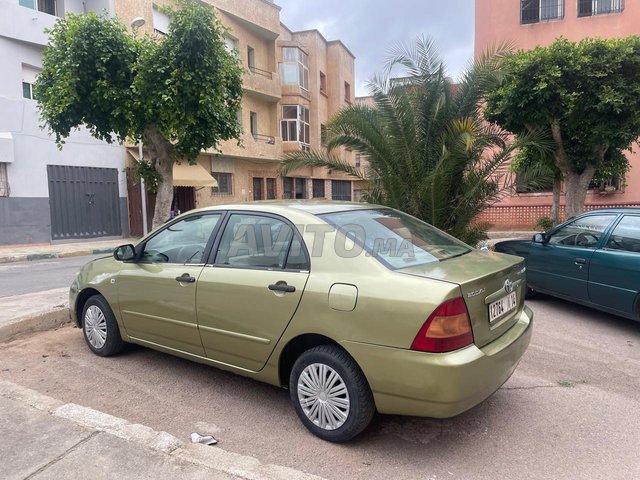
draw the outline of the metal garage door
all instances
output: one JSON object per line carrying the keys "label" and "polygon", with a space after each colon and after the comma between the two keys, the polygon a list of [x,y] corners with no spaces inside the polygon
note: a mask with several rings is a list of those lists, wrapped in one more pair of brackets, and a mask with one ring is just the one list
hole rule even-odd
{"label": "metal garage door", "polygon": [[51,218],[52,240],[96,237],[105,236],[121,236],[121,228],[117,169],[105,168],[47,165]]}

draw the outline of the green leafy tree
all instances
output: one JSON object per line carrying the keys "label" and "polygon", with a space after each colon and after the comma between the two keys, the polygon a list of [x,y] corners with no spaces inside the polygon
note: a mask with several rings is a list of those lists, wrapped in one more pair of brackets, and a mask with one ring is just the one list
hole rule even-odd
{"label": "green leafy tree", "polygon": [[[446,67],[430,40],[420,39],[414,44],[400,47],[392,52],[383,75],[374,78],[370,83],[374,105],[354,104],[343,109],[326,125],[326,152],[297,152],[286,155],[280,171],[286,173],[304,166],[325,167],[344,172],[369,183],[367,201],[383,204],[409,213],[471,244],[485,238],[487,225],[477,224],[475,220],[480,212],[501,198],[511,187],[507,165],[519,148],[532,142],[534,134],[525,134],[512,141],[501,129],[484,121],[481,108],[486,90],[494,87],[499,77],[499,63],[508,48],[504,46],[479,58],[464,74],[459,84],[454,84],[446,73]],[[340,147],[346,147],[368,157],[368,170],[357,168],[340,158],[336,151]],[[402,69],[402,76],[391,74]]]}
{"label": "green leafy tree", "polygon": [[134,38],[119,20],[90,13],[78,15],[70,14],[57,22],[50,33],[49,44],[43,55],[43,67],[35,86],[41,116],[61,147],[72,129],[84,125],[94,137],[109,142],[143,138],[150,153],[150,163],[140,170],[157,192],[153,223],[154,229],[169,217],[173,192],[173,163],[184,159],[192,164],[203,149],[217,148],[220,141],[239,138],[242,129],[237,117],[242,95],[242,70],[238,58],[225,50],[224,31],[211,8],[196,1],[182,1],[171,15],[169,30],[165,36]]}
{"label": "green leafy tree", "polygon": [[504,76],[502,83],[488,95],[487,117],[508,130],[517,134],[528,129],[539,129],[553,139],[554,148],[551,158],[554,167],[560,174],[565,185],[567,217],[574,216],[582,212],[588,187],[597,172],[625,172],[627,165],[623,152],[629,150],[640,134],[640,37],[632,36],[622,39],[586,39],[577,43],[561,39],[546,47],[540,47],[527,51],[520,51],[506,58],[503,64]]}

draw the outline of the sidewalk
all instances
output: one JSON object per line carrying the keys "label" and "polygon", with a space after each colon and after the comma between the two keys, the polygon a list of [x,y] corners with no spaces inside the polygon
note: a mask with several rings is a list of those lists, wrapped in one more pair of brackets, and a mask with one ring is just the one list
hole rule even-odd
{"label": "sidewalk", "polygon": [[251,480],[322,480],[318,477],[286,467],[262,463],[255,458],[228,452],[218,446],[209,446],[187,443],[169,434],[88,408],[71,403],[65,403],[14,383],[0,379],[0,455],[2,459],[2,479],[48,479],[83,480],[89,478],[93,480],[110,479],[187,479],[230,480],[237,478]]}
{"label": "sidewalk", "polygon": [[5,263],[29,261],[53,258],[57,258],[97,254],[110,253],[118,246],[130,243],[135,244],[139,240],[135,238],[117,238],[119,239],[87,241],[58,244],[30,244],[8,245],[0,245],[0,264]]}
{"label": "sidewalk", "polygon": [[68,305],[69,301],[69,288],[65,287],[45,291],[5,297],[0,297],[0,342],[8,341],[18,335],[31,332],[52,329],[70,321]]}

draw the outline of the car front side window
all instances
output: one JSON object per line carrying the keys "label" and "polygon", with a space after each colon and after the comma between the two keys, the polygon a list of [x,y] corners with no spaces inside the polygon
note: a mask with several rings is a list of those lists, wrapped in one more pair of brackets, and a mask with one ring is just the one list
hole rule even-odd
{"label": "car front side window", "polygon": [[141,262],[182,264],[202,264],[207,244],[217,224],[221,218],[221,214],[203,214],[201,215],[192,215],[170,225],[146,242],[142,253]]}
{"label": "car front side window", "polygon": [[610,249],[619,250],[630,252],[635,252],[640,253],[640,216],[631,216],[627,215],[622,218],[611,234],[607,243],[606,248]]}
{"label": "car front side window", "polygon": [[591,215],[580,218],[554,232],[550,237],[549,244],[553,245],[572,246],[583,248],[595,248],[604,232],[616,217],[615,213],[605,215]]}

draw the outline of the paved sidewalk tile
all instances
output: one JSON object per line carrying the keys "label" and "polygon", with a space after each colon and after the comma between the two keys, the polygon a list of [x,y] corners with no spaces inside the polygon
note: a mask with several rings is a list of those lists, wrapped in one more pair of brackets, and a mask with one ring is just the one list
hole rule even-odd
{"label": "paved sidewalk tile", "polygon": [[69,243],[53,244],[32,244],[10,245],[0,245],[0,263],[7,263],[40,260],[44,259],[97,254],[107,254],[112,252],[117,246],[129,243],[137,243],[138,239],[134,238],[118,238],[118,239],[87,241]]}

